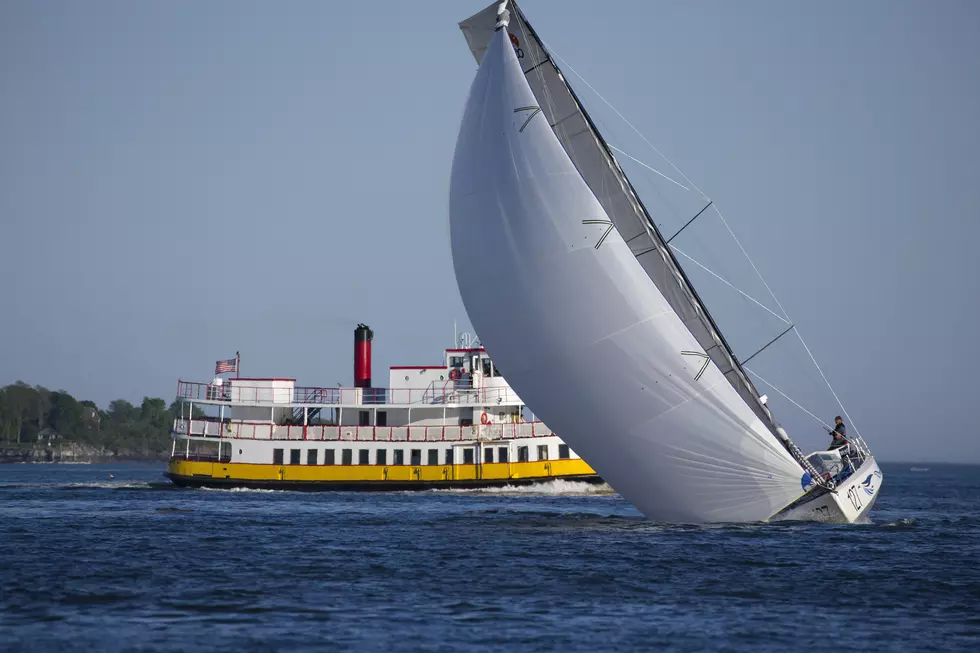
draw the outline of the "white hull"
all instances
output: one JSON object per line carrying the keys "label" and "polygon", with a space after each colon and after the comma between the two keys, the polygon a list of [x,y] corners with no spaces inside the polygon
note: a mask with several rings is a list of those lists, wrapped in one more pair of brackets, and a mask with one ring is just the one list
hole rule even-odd
{"label": "white hull", "polygon": [[814,490],[775,515],[770,521],[796,520],[817,521],[832,523],[853,523],[865,521],[879,494],[883,476],[874,458],[868,458],[860,468],[832,492],[826,492],[821,489]]}

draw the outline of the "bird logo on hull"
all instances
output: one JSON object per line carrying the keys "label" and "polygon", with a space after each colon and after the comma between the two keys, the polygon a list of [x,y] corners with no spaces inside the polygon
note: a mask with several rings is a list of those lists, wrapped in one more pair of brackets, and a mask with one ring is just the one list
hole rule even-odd
{"label": "bird logo on hull", "polygon": [[868,475],[864,481],[860,484],[863,490],[868,496],[872,496],[875,494],[876,488],[873,484],[873,480],[880,479],[882,475],[881,472],[876,470],[876,471]]}

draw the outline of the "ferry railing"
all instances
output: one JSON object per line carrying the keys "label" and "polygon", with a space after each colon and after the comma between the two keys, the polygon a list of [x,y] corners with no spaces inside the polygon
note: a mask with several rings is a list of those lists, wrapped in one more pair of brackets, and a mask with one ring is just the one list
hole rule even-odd
{"label": "ferry railing", "polygon": [[519,402],[519,398],[509,387],[471,388],[469,380],[451,381],[442,387],[412,388],[361,388],[283,387],[237,383],[233,379],[220,385],[213,383],[178,381],[177,397],[188,401],[215,402],[234,404],[280,404],[332,406],[339,405],[392,405],[407,406],[460,405],[490,405]]}
{"label": "ferry railing", "polygon": [[427,442],[480,440],[489,441],[525,438],[549,437],[557,435],[540,421],[466,426],[444,425],[386,426],[358,426],[319,424],[307,425],[281,424],[210,418],[176,419],[173,428],[174,435],[200,438],[293,441],[371,441],[394,442]]}

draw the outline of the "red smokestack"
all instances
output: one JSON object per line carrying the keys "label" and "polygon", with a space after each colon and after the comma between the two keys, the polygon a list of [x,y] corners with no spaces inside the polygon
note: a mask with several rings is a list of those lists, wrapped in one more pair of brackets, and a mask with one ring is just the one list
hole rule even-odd
{"label": "red smokestack", "polygon": [[354,331],[354,387],[371,388],[371,342],[373,339],[373,331],[366,324],[360,323]]}

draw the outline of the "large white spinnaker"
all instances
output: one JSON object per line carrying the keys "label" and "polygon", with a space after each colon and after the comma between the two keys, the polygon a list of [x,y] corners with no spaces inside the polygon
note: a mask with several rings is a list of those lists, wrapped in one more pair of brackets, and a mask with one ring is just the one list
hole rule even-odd
{"label": "large white spinnaker", "polygon": [[[493,35],[470,91],[454,157],[450,193],[451,240],[456,278],[470,321],[512,385],[528,405],[625,497],[649,518],[674,522],[763,521],[801,495],[802,469],[720,371],[644,270],[556,138],[524,76],[505,28]],[[473,246],[485,251],[487,265],[474,264]]]}
{"label": "large white spinnaker", "polygon": [[[671,307],[732,385],[774,436],[794,447],[774,419],[748,375],[740,364],[650,216],[634,188],[558,66],[514,0],[509,0],[510,20],[507,29],[520,64],[537,102],[565,151],[651,280],[666,298]],[[492,4],[459,24],[474,57],[480,62],[494,33],[498,4]]]}

